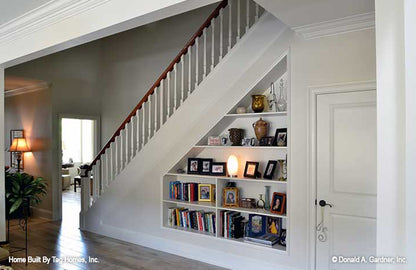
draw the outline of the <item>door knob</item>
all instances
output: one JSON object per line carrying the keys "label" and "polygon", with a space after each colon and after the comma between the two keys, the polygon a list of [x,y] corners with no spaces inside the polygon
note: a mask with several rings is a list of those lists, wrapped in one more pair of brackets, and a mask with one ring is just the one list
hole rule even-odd
{"label": "door knob", "polygon": [[320,200],[319,203],[320,206],[323,207],[328,206],[332,208],[333,206],[325,201],[326,200]]}

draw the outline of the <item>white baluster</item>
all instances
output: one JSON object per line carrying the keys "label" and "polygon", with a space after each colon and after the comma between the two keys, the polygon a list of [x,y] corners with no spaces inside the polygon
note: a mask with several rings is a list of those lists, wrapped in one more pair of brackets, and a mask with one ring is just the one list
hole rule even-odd
{"label": "white baluster", "polygon": [[189,61],[188,70],[188,97],[190,96],[191,92],[192,75],[192,53],[191,46],[189,46],[188,49],[188,63]]}
{"label": "white baluster", "polygon": [[[115,140],[112,146],[110,144],[110,152],[111,150],[110,159],[110,164],[111,180],[112,182],[115,178],[115,160],[114,156],[115,152]],[[107,187],[109,184],[110,183],[107,183]]]}
{"label": "white baluster", "polygon": [[246,0],[246,33],[249,30],[250,26],[250,0]]}
{"label": "white baluster", "polygon": [[230,51],[232,46],[232,1],[230,1],[228,5],[229,9],[228,8],[229,12],[229,24],[228,35],[229,33],[228,42],[228,51]]}
{"label": "white baluster", "polygon": [[203,33],[203,78],[207,77],[206,76],[207,66],[207,38],[206,29],[208,28],[204,28]]}
{"label": "white baluster", "polygon": [[99,193],[101,196],[103,192],[103,188],[104,184],[107,180],[107,175],[108,169],[107,165],[106,153],[104,153],[101,157],[102,162],[101,163],[101,176],[99,184]]}
{"label": "white baluster", "polygon": [[259,6],[256,2],[255,4],[255,22],[257,22],[259,18]]}
{"label": "white baluster", "polygon": [[156,87],[154,91],[154,129],[153,134],[155,135],[157,131],[158,123],[158,117],[157,112],[158,114],[158,87]]}
{"label": "white baluster", "polygon": [[115,164],[115,171],[114,169],[115,177],[118,173],[119,169],[119,157],[118,159],[120,149],[119,146],[119,141],[118,143],[119,134],[116,138],[115,136],[115,154],[114,158]]}
{"label": "white baluster", "polygon": [[144,147],[145,143],[145,134],[146,128],[145,124],[146,116],[146,112],[145,108],[146,102],[144,102],[141,109],[142,113],[142,148]]}
{"label": "white baluster", "polygon": [[215,36],[215,19],[212,19],[211,22],[211,31],[212,35],[211,44],[211,64],[210,69],[211,73],[214,67],[214,63],[215,59],[214,60],[215,46],[214,38]]}
{"label": "white baluster", "polygon": [[177,108],[177,82],[178,84],[177,79],[177,63],[175,63],[174,68],[174,89],[173,87],[174,95],[174,103],[172,112],[175,112]]}
{"label": "white baluster", "polygon": [[96,181],[98,180],[97,173],[97,164],[92,167],[92,175],[93,179],[92,188],[92,196],[93,202],[95,202],[97,198],[95,186],[96,186]]}
{"label": "white baluster", "polygon": [[167,113],[166,122],[169,119],[170,115],[170,102],[171,104],[170,95],[170,84],[171,86],[170,79],[170,73],[172,72],[168,72],[167,75]]}
{"label": "white baluster", "polygon": [[164,79],[162,79],[160,83],[160,128],[161,128],[164,122],[163,121],[164,113],[163,115],[164,101],[163,97],[164,93]]}
{"label": "white baluster", "polygon": [[241,5],[241,0],[237,0],[237,34],[236,41],[238,42],[240,38],[241,32],[241,17],[240,19],[241,15],[240,13],[241,7],[240,7]]}
{"label": "white baluster", "polygon": [[196,48],[195,54],[196,60],[196,64],[195,68],[196,70],[195,75],[196,73],[195,80],[195,90],[198,85],[199,76],[198,72],[199,74],[199,38],[198,36],[195,40]]}
{"label": "white baluster", "polygon": [[121,172],[125,165],[124,153],[125,147],[125,142],[124,138],[125,138],[124,134],[125,132],[125,128],[120,131],[119,138],[120,142],[119,143],[119,156],[120,162],[119,169],[119,173]]}
{"label": "white baluster", "polygon": [[219,39],[220,37],[220,44],[219,42],[220,47],[219,52],[219,60],[220,62],[223,57],[223,10],[225,9],[221,8],[219,13],[220,21],[220,34]]}
{"label": "white baluster", "polygon": [[132,160],[134,158],[135,154],[134,148],[136,144],[135,143],[135,135],[134,137],[135,131],[135,126],[134,126],[137,120],[137,113],[132,117],[131,122],[131,138],[130,142],[131,146],[130,151],[130,160]]}
{"label": "white baluster", "polygon": [[184,59],[184,55],[182,55],[181,58],[180,62],[181,64],[181,93],[180,106],[183,103],[185,94],[184,77],[184,64],[185,66]]}
{"label": "white baluster", "polygon": [[125,168],[130,161],[129,144],[130,132],[131,120],[130,118],[130,122],[127,123],[125,129]]}
{"label": "white baluster", "polygon": [[140,110],[139,108],[136,112],[137,121],[136,126],[137,131],[136,132],[136,156],[140,149],[140,143],[141,135],[140,114]]}
{"label": "white baluster", "polygon": [[151,131],[152,120],[151,122],[152,118],[151,116],[152,112],[152,96],[154,95],[150,95],[148,98],[148,136],[147,141],[148,143],[150,139],[152,134],[151,133],[152,129]]}

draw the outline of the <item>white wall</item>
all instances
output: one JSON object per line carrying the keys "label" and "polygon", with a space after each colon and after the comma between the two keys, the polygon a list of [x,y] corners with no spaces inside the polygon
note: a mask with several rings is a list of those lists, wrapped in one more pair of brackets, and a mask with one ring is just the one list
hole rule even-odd
{"label": "white wall", "polygon": [[[6,229],[5,203],[1,203],[0,206],[0,241],[6,241],[6,232],[5,227]],[[0,66],[0,115],[4,115],[4,68]],[[5,171],[1,170],[0,175],[0,201],[5,202],[5,177],[4,172]],[[0,149],[5,149],[4,140],[4,133],[0,132]],[[4,130],[4,117],[0,117],[0,131]],[[0,155],[0,167],[4,167],[5,164],[4,155]]]}

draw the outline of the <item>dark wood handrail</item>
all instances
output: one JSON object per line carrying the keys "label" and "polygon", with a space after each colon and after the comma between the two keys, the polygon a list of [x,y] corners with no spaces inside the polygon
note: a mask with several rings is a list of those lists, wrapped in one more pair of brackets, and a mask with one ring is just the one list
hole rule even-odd
{"label": "dark wood handrail", "polygon": [[188,48],[194,45],[196,38],[200,37],[203,33],[204,29],[210,26],[212,20],[218,16],[221,9],[227,6],[229,0],[223,0],[209,16],[201,26],[178,54],[170,64],[151,87],[137,105],[127,117],[97,155],[90,165],[88,171],[92,170],[92,168],[110,146],[112,142],[114,142],[116,138],[125,127],[127,123],[129,123],[134,115],[136,115],[137,111],[142,108],[142,106],[154,92],[155,88],[159,86],[162,80],[166,78],[168,73],[173,70],[175,64],[179,62],[182,56],[187,54]]}

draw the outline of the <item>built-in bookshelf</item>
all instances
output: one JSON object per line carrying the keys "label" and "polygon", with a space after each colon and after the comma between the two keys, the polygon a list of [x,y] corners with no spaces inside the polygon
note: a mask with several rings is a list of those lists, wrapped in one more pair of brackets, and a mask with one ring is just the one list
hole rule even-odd
{"label": "built-in bookshelf", "polygon": [[[163,228],[181,233],[189,233],[209,237],[232,244],[246,246],[251,248],[262,249],[283,254],[288,254],[290,247],[290,203],[291,199],[290,190],[290,86],[286,87],[285,97],[287,101],[287,110],[283,112],[266,111],[261,113],[250,112],[242,114],[236,114],[236,108],[243,106],[250,109],[251,94],[263,94],[268,88],[270,81],[276,81],[277,96],[279,92],[278,83],[283,76],[288,82],[287,73],[287,57],[284,57],[280,63],[241,100],[205,135],[189,151],[162,179],[162,224]],[[252,215],[259,215],[280,220],[282,228],[286,229],[286,246],[278,244],[267,246],[245,241],[243,237],[239,238],[225,238],[220,233],[221,223],[220,219],[222,211],[230,211],[235,212],[247,219]],[[245,130],[245,137],[251,138],[255,136],[252,124],[261,118],[269,123],[269,136],[274,136],[276,129],[287,128],[287,146],[261,146],[257,143],[253,146],[232,146],[228,143],[227,145],[208,145],[208,136],[226,136],[228,128],[241,128]],[[280,215],[261,208],[252,208],[223,206],[223,190],[229,182],[234,182],[239,190],[241,198],[252,198],[259,199],[259,194],[265,194],[265,186],[270,186],[270,201],[274,191],[286,194],[286,211]],[[186,174],[188,158],[211,158],[216,162],[226,162],[230,154],[238,157],[239,170],[237,177],[219,176],[196,174]],[[215,233],[173,225],[169,217],[172,210],[177,208],[186,209],[193,212],[215,213]],[[215,201],[194,201],[175,199],[171,198],[171,190],[170,183],[175,182],[187,183],[210,184],[215,186]],[[264,179],[265,166],[269,160],[286,160],[287,170],[285,181],[279,181],[282,173],[280,169],[272,179]],[[255,161],[260,163],[259,170],[261,177],[251,178],[243,176],[246,161]]]}

